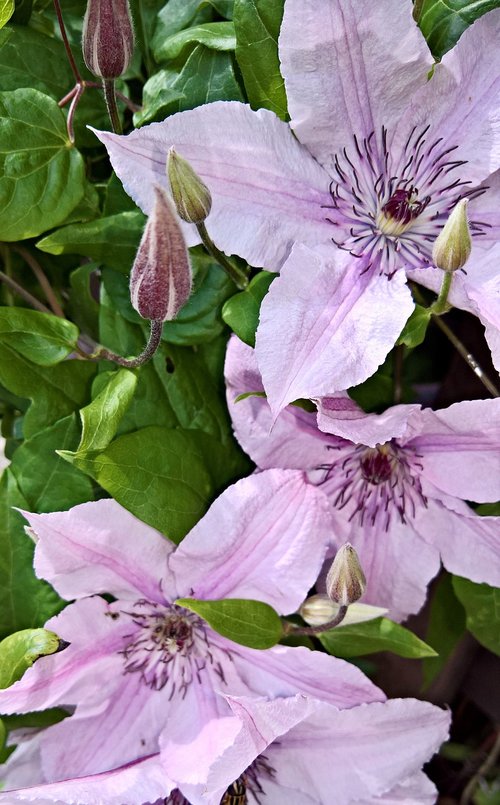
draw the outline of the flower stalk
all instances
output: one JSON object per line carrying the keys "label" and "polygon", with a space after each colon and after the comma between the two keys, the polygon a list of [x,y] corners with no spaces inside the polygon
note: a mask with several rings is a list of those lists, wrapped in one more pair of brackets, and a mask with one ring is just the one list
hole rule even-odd
{"label": "flower stalk", "polygon": [[163,321],[155,320],[150,321],[150,334],[146,345],[143,351],[137,357],[128,359],[123,357],[104,347],[100,346],[92,353],[88,355],[88,359],[98,359],[109,360],[120,365],[127,368],[137,368],[151,360],[160,345],[163,326]]}
{"label": "flower stalk", "polygon": [[248,286],[249,280],[246,273],[231,262],[215,245],[209,235],[204,223],[203,222],[196,225],[199,234],[203,244],[208,252],[219,264],[233,281],[239,290],[243,290]]}

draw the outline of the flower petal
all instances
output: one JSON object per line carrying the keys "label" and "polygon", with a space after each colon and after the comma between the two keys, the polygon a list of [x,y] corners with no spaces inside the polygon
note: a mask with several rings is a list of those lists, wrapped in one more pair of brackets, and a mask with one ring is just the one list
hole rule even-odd
{"label": "flower petal", "polygon": [[329,395],[358,384],[374,373],[394,344],[413,309],[413,303],[402,272],[398,272],[390,279],[368,271],[363,273],[358,261],[339,250],[329,259],[301,245],[295,245],[279,276],[272,284],[261,306],[260,321],[256,337],[256,353],[269,403],[275,417],[288,403],[300,398],[315,398]]}
{"label": "flower petal", "polygon": [[300,139],[322,163],[331,165],[333,154],[345,148],[354,147],[353,133],[362,139],[373,131],[380,132],[382,125],[390,128],[402,115],[412,94],[426,82],[432,59],[424,40],[413,21],[411,0],[387,0],[383,3],[364,3],[354,0],[287,0],[279,42],[280,60],[286,87],[292,126]]}
{"label": "flower petal", "polygon": [[196,598],[218,599],[231,597],[257,599],[268,603],[281,613],[293,612],[298,607],[316,578],[323,560],[330,534],[331,521],[327,498],[321,491],[307,484],[299,471],[268,470],[244,479],[230,487],[214,502],[207,513],[185,538],[170,559],[170,567],[178,581],[178,589]]}
{"label": "flower petal", "polygon": [[466,500],[481,502],[497,501],[500,497],[500,399],[461,401],[445,409],[434,411],[427,408],[414,418],[416,436],[410,441],[418,454],[425,478],[447,494]]}
{"label": "flower petal", "polygon": [[143,523],[113,500],[100,500],[76,506],[66,512],[43,514],[23,513],[38,537],[34,562],[37,575],[49,581],[59,594],[67,600],[103,592],[121,599],[144,597],[157,602],[164,602],[167,557],[174,547],[171,542],[149,526]]}
{"label": "flower petal", "polygon": [[371,797],[367,799],[360,800],[356,805],[417,805],[435,805],[438,796],[438,792],[435,786],[423,772],[419,772],[397,785],[388,792],[378,797]]}
{"label": "flower petal", "polygon": [[[214,203],[206,227],[219,248],[230,254],[235,252],[255,266],[264,266],[270,270],[279,268],[300,231],[301,240],[313,244],[330,242],[331,226],[325,219],[325,210],[321,207],[332,202],[328,191],[330,178],[294,137],[288,125],[266,110],[252,111],[249,106],[236,102],[216,102],[168,117],[164,122],[147,125],[124,137],[105,132],[94,132],[107,148],[113,166],[128,193],[146,214],[152,211],[154,183],[166,187],[166,156],[171,145],[187,160],[209,188]],[[184,227],[189,246],[200,241],[193,225]]]}
{"label": "flower petal", "polygon": [[337,435],[355,443],[363,444],[370,447],[387,442],[394,438],[403,438],[407,431],[409,421],[414,413],[420,411],[421,405],[396,405],[388,409],[382,414],[366,414],[347,394],[331,397],[324,397],[317,400],[318,410],[318,426],[322,431]]}
{"label": "flower petal", "polygon": [[75,779],[68,779],[60,782],[43,784],[0,794],[0,802],[4,805],[20,802],[35,802],[41,805],[52,803],[60,805],[122,805],[126,802],[138,805],[146,805],[167,796],[173,788],[162,767],[158,754],[156,754],[101,774],[96,774]]}

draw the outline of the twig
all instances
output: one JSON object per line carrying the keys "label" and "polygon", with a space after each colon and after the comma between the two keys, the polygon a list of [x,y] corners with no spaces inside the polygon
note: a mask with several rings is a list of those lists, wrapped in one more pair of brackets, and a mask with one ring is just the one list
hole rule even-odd
{"label": "twig", "polygon": [[467,805],[471,800],[474,793],[482,778],[484,778],[494,766],[500,756],[500,730],[498,730],[495,742],[483,763],[481,765],[476,773],[469,781],[463,792],[458,805]]}
{"label": "twig", "polygon": [[42,303],[35,297],[33,296],[13,279],[0,270],[0,281],[2,282],[37,310],[44,313],[51,313],[51,310]]}
{"label": "twig", "polygon": [[22,246],[16,245],[12,247],[25,261],[29,265],[36,277],[54,314],[62,318],[66,317],[43,270],[37,261],[29,251]]}

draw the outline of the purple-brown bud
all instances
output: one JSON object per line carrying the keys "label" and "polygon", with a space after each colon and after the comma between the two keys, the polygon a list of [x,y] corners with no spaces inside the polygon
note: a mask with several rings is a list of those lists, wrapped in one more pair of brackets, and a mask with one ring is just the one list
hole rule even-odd
{"label": "purple-brown bud", "polygon": [[347,543],[339,548],[327,576],[326,583],[326,590],[330,599],[342,606],[347,606],[355,602],[363,595],[366,588],[366,580],[360,565],[357,553],[351,544]]}
{"label": "purple-brown bud", "polygon": [[182,232],[171,203],[165,191],[158,186],[154,186],[155,204],[146,224],[130,275],[130,294],[133,307],[145,319],[160,321],[173,320],[190,297],[192,285],[192,273],[187,249]]}
{"label": "purple-brown bud", "polygon": [[171,187],[172,195],[178,214],[184,221],[195,224],[202,223],[210,213],[212,202],[211,194],[208,188],[187,161],[183,158],[171,146],[167,158],[167,173]]}
{"label": "purple-brown bud", "polygon": [[96,76],[107,80],[116,79],[126,71],[132,58],[134,47],[134,36],[128,0],[88,0],[83,25],[82,46],[84,61],[89,70]]}

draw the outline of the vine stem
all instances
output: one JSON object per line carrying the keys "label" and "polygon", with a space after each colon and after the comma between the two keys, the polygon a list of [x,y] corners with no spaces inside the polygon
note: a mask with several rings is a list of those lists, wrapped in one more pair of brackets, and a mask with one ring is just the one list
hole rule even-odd
{"label": "vine stem", "polygon": [[53,313],[62,318],[66,317],[43,270],[37,261],[29,251],[20,245],[14,245],[13,250],[19,254],[30,267],[36,277],[39,284],[43,291]]}
{"label": "vine stem", "polygon": [[32,307],[40,312],[51,314],[52,311],[20,285],[12,278],[0,270],[0,281],[2,282],[19,296],[25,300]]}
{"label": "vine stem", "polygon": [[115,83],[113,79],[103,79],[102,83],[103,87],[104,96],[111,124],[114,134],[122,134],[122,127],[117,105]]}
{"label": "vine stem", "polygon": [[341,605],[335,618],[323,624],[317,626],[301,627],[296,627],[289,623],[285,624],[285,636],[306,635],[312,636],[331,630],[340,624],[344,619],[347,613],[348,605]]}
{"label": "vine stem", "polygon": [[474,776],[470,780],[464,790],[460,799],[459,805],[468,805],[475,791],[481,780],[495,765],[500,755],[500,728],[497,733],[496,739],[487,757]]}
{"label": "vine stem", "polygon": [[209,235],[204,223],[197,224],[198,232],[206,249],[210,253],[226,272],[240,290],[244,290],[248,285],[249,282],[247,274],[231,262],[215,245]]}
{"label": "vine stem", "polygon": [[121,356],[104,347],[100,347],[90,355],[86,356],[90,359],[104,359],[112,361],[127,368],[136,368],[142,365],[151,359],[160,345],[163,326],[163,321],[159,320],[152,320],[150,323],[150,335],[147,343],[142,353],[138,356],[134,358],[128,359]]}
{"label": "vine stem", "polygon": [[67,57],[76,82],[81,85],[83,82],[74,58],[67,35],[61,10],[59,0],[53,0],[59,26]]}

